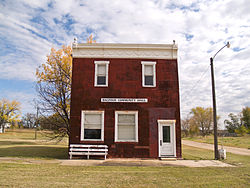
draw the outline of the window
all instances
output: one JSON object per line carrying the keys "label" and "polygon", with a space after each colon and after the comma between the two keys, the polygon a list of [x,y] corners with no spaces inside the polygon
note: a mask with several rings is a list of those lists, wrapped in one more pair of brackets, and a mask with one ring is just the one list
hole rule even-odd
{"label": "window", "polygon": [[109,61],[96,61],[94,62],[95,64],[95,86],[106,87],[108,86],[108,69]]}
{"label": "window", "polygon": [[142,86],[145,87],[156,87],[156,70],[155,68],[156,62],[147,61],[143,61],[141,62],[142,66]]}
{"label": "window", "polygon": [[170,126],[163,126],[163,142],[166,143],[170,143]]}
{"label": "window", "polygon": [[81,128],[81,140],[102,141],[104,140],[104,111],[82,111]]}
{"label": "window", "polygon": [[115,114],[115,141],[118,142],[138,142],[138,112],[136,111],[116,111]]}

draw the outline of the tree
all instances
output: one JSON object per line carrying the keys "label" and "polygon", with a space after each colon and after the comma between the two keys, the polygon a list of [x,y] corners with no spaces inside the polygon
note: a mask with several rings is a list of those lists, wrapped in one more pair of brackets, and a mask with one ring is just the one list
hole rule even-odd
{"label": "tree", "polygon": [[242,109],[242,122],[245,127],[249,130],[250,130],[250,107],[246,107]]}
{"label": "tree", "polygon": [[243,125],[242,125],[236,129],[235,132],[236,133],[238,134],[236,135],[244,136],[247,132],[248,134],[248,129]]}
{"label": "tree", "polygon": [[0,129],[2,129],[4,133],[5,124],[8,123],[12,123],[18,121],[18,119],[20,112],[20,103],[14,100],[12,101],[10,101],[6,99],[1,99],[0,102]]}
{"label": "tree", "polygon": [[30,113],[26,113],[22,118],[22,120],[21,120],[24,127],[29,128],[34,128],[36,127],[37,119],[37,115],[35,114]]}
{"label": "tree", "polygon": [[[39,125],[42,130],[51,130],[55,132],[61,131],[59,130],[64,128],[63,127],[64,122],[61,117],[55,114],[54,114],[46,117],[43,116],[39,117]],[[52,136],[49,137],[53,138],[53,134]]]}
{"label": "tree", "polygon": [[190,119],[190,126],[191,126],[193,131],[195,131],[200,130],[202,135],[203,136],[211,134],[212,128],[213,119],[212,108],[195,107],[197,108],[192,108],[190,113],[192,116]]}
{"label": "tree", "polygon": [[36,72],[37,82],[37,90],[39,98],[37,102],[39,106],[39,111],[43,117],[48,117],[53,116],[57,117],[56,121],[52,121],[53,126],[59,128],[56,130],[54,130],[54,134],[55,138],[62,138],[70,133],[69,129],[70,111],[70,104],[71,86],[72,58],[71,56],[72,50],[70,46],[62,46],[62,49],[56,50],[52,48],[50,53],[47,57],[47,61],[42,66],[38,68]]}
{"label": "tree", "polygon": [[188,136],[190,129],[190,118],[186,117],[186,118],[181,120],[181,129],[185,136]]}
{"label": "tree", "polygon": [[[54,132],[54,138],[58,138],[60,139],[65,136],[70,134],[70,122],[70,103],[71,89],[72,67],[72,48],[69,46],[64,46],[63,44],[62,49],[56,50],[52,47],[50,53],[47,57],[47,61],[38,68],[36,72],[37,82],[37,90],[39,98],[37,104],[39,107],[39,112],[41,116],[38,120],[42,119],[44,124],[50,123],[50,126]],[[96,43],[91,34],[87,39],[87,43]]]}
{"label": "tree", "polygon": [[192,119],[190,119],[190,125],[189,132],[188,132],[191,137],[196,136],[194,135],[199,135],[200,131],[198,126],[194,123],[193,124]]}
{"label": "tree", "polygon": [[235,133],[235,130],[239,128],[240,128],[241,124],[239,116],[236,115],[232,113],[231,113],[227,116],[231,119],[230,120],[226,119],[224,122],[226,126],[226,130],[227,129],[229,133]]}
{"label": "tree", "polygon": [[95,41],[92,34],[87,38],[87,43],[93,44],[91,43],[96,43],[96,39]]}

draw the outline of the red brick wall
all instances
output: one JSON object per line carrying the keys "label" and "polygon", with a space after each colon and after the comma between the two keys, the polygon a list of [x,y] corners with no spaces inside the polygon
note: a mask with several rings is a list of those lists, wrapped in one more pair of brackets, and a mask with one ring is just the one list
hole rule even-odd
{"label": "red brick wall", "polygon": [[[127,157],[154,158],[158,158],[158,136],[157,119],[176,119],[176,145],[177,157],[181,159],[181,139],[180,120],[179,97],[178,74],[177,60],[154,60],[132,59],[102,59],[80,58],[73,58],[73,72],[72,85],[71,108],[71,132],[70,143],[103,143],[109,145],[109,157]],[[114,143],[115,110],[138,110],[138,133],[139,143]],[[104,142],[80,142],[81,110],[105,110],[104,127]],[[95,69],[94,60],[106,60],[110,61],[109,68],[108,83],[108,87],[94,87],[94,81]],[[142,68],[141,61],[156,61],[156,87],[152,88],[142,88]],[[147,98],[149,103],[104,103],[100,102],[100,98]]]}

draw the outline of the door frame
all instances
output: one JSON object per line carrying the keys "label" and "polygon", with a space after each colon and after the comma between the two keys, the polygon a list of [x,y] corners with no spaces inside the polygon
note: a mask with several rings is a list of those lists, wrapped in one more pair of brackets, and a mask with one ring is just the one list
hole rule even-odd
{"label": "door frame", "polygon": [[[173,157],[176,157],[176,131],[175,126],[176,120],[166,120],[160,119],[156,122],[158,122],[158,154],[159,158],[163,157],[162,155],[161,157],[161,152],[160,139],[160,135],[162,131],[161,130],[161,126],[165,124],[168,125],[172,126],[173,136],[173,145],[174,153]],[[173,155],[168,155],[171,156]]]}

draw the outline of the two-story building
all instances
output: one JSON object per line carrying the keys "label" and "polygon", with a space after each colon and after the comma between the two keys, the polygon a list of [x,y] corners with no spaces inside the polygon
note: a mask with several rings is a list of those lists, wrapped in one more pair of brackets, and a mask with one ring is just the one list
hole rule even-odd
{"label": "two-story building", "polygon": [[72,55],[73,59],[71,108],[70,120],[71,122],[70,144],[103,144],[108,145],[108,158],[153,158],[172,157],[181,158],[181,138],[180,115],[179,92],[177,54],[177,44],[171,44],[80,44],[74,43]]}

